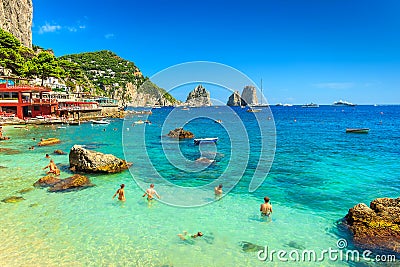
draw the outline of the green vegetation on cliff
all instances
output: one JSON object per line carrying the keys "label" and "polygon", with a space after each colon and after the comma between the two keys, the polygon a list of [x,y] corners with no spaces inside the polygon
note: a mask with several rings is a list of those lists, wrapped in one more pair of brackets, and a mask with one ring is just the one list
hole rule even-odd
{"label": "green vegetation on cliff", "polygon": [[159,98],[162,96],[172,104],[176,102],[176,100],[162,89],[150,82],[148,78],[143,76],[138,67],[132,62],[122,58],[110,51],[102,50],[104,51],[82,53],[62,56],[60,59],[72,62],[79,65],[87,78],[92,82],[97,94],[113,97],[121,100],[125,103],[133,101],[132,94],[129,90],[134,90],[138,93],[147,94],[154,98]]}
{"label": "green vegetation on cliff", "polygon": [[143,76],[138,67],[132,62],[124,59],[109,51],[102,51],[68,55],[57,58],[54,55],[52,50],[45,50],[42,48],[34,45],[32,49],[23,46],[20,41],[11,34],[1,29],[0,30],[0,64],[0,70],[10,70],[12,75],[30,79],[39,78],[43,81],[50,77],[55,77],[59,78],[69,87],[73,89],[79,87],[80,91],[89,91],[97,95],[112,97],[119,100],[124,104],[137,101],[144,98],[149,99],[143,104],[153,104],[157,103],[158,99],[162,98],[162,103],[172,104],[176,103],[176,99],[174,98],[163,89],[152,83],[148,78]]}
{"label": "green vegetation on cliff", "polygon": [[11,34],[1,29],[0,30],[0,65],[4,71],[6,69],[10,70],[12,74],[17,76],[31,79],[36,78],[42,79],[42,82],[49,77],[55,77],[76,83],[85,83],[84,77],[79,65],[56,58],[51,52],[35,47],[35,51],[22,45],[20,41]]}

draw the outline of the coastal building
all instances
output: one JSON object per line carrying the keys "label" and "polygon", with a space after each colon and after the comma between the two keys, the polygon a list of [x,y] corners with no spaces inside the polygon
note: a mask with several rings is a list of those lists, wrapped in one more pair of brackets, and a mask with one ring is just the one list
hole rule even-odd
{"label": "coastal building", "polygon": [[21,119],[28,117],[44,116],[56,114],[58,106],[57,101],[52,99],[44,99],[44,94],[52,91],[46,87],[32,86],[24,84],[22,83],[27,80],[11,77],[0,77],[0,112],[7,114],[10,116],[15,116]]}
{"label": "coastal building", "polygon": [[[67,90],[67,86],[63,83],[57,78],[53,77],[50,77],[44,80],[43,81],[43,86],[46,87],[50,88],[53,90]],[[31,83],[36,86],[40,86],[42,84],[42,80],[38,78],[35,78]]]}

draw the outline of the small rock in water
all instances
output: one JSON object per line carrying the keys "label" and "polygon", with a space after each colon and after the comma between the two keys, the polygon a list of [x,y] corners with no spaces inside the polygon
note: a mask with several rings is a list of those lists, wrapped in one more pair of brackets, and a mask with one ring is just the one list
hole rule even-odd
{"label": "small rock in water", "polygon": [[29,207],[35,207],[39,205],[38,203],[32,203],[34,204],[30,204]]}
{"label": "small rock in water", "polygon": [[9,197],[8,197],[2,200],[2,202],[7,203],[15,203],[25,200],[23,197],[15,196],[11,196]]}
{"label": "small rock in water", "polygon": [[187,139],[185,138],[191,139],[189,138],[194,138],[194,134],[192,132],[184,130],[183,128],[177,128],[173,130],[171,130],[168,134],[168,136],[172,138]]}
{"label": "small rock in water", "polygon": [[244,241],[243,240],[240,244],[244,252],[257,252],[261,250],[263,250],[266,248],[263,246],[257,245],[250,242]]}
{"label": "small rock in water", "polygon": [[67,153],[61,150],[54,150],[54,152],[52,153],[59,155],[66,155]]}
{"label": "small rock in water", "polygon": [[0,148],[0,153],[2,153],[6,155],[12,155],[20,153],[21,152],[15,149],[7,148]]}
{"label": "small rock in water", "polygon": [[17,191],[17,193],[23,194],[31,191],[35,188],[31,187],[28,187],[30,188],[25,188],[21,190]]}
{"label": "small rock in water", "polygon": [[300,250],[304,250],[306,249],[303,245],[299,244],[295,241],[290,241],[290,242],[286,244],[288,246],[292,248]]}

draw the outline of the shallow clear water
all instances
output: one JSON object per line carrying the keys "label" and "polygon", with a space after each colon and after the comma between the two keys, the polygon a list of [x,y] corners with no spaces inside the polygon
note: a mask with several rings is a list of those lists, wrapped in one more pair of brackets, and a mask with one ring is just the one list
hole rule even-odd
{"label": "shallow clear water", "polygon": [[[233,153],[224,125],[228,124],[221,109],[206,109],[209,115],[224,120],[221,125],[204,118],[189,122],[185,127],[201,138],[215,133],[220,139],[216,146],[196,147],[189,141],[177,142],[165,139],[164,149],[178,150],[191,162],[204,152],[214,153],[216,162],[200,172],[188,172],[184,170],[185,162],[178,168],[170,167],[165,153],[160,152],[162,134],[174,127],[173,122],[163,129],[160,124],[171,109],[155,109],[149,118],[153,124],[131,126],[127,134],[123,120],[113,120],[108,126],[85,124],[65,128],[28,126],[28,130],[6,126],[3,130],[12,140],[0,143],[0,147],[17,150],[0,153],[0,175],[0,199],[13,195],[25,197],[24,201],[17,203],[0,203],[2,248],[0,252],[1,266],[47,265],[52,266],[190,266],[229,266],[306,265],[306,263],[260,262],[255,252],[243,252],[240,242],[245,241],[277,250],[312,249],[318,251],[335,247],[338,238],[347,238],[351,249],[351,237],[339,230],[337,223],[351,207],[360,202],[368,203],[378,197],[395,197],[399,196],[400,106],[358,106],[354,108],[322,106],[316,109],[306,109],[298,107],[271,107],[276,125],[276,154],[271,170],[262,186],[252,193],[247,190],[257,162],[259,133],[249,114],[237,110],[251,136],[250,146],[252,150],[243,179],[221,200],[195,208],[183,208],[156,202],[149,205],[142,196],[143,192],[129,172],[109,175],[87,175],[96,186],[80,191],[64,193],[49,193],[44,189],[35,189],[23,194],[16,192],[29,187],[45,173],[42,169],[49,162],[43,156],[57,148],[67,152],[75,144],[84,144],[91,149],[124,157],[122,146],[122,129],[124,124],[125,154],[134,164],[130,171],[137,181],[147,184],[154,181],[153,171],[140,166],[145,163],[145,156],[137,145],[138,139],[145,129],[146,148],[155,169],[171,183],[186,187],[205,186],[200,190],[202,199],[213,200],[213,192],[206,185],[216,179],[227,168]],[[271,222],[262,220],[259,215],[259,206],[265,194],[270,196],[274,211]],[[41,138],[58,137],[63,143],[50,147],[38,147],[34,150],[27,149]],[[61,178],[71,176],[68,170],[68,155],[51,155],[62,171]],[[172,200],[176,192],[174,187],[156,183],[156,188],[164,200]],[[206,235],[192,243],[182,241],[176,236],[186,230],[190,233],[201,231]],[[123,203],[110,199],[121,183],[125,183],[127,201]],[[344,129],[352,127],[367,127],[371,129],[369,134],[345,134]],[[353,265],[348,262],[327,260],[322,263],[312,263],[318,266],[336,265]],[[188,203],[194,203],[199,195],[185,196]]]}

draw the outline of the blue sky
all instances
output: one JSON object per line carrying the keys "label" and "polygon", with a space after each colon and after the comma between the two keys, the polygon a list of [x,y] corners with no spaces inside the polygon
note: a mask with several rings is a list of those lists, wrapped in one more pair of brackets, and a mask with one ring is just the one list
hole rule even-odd
{"label": "blue sky", "polygon": [[[57,56],[74,53],[102,50],[111,50],[136,64],[147,77],[173,65],[190,61],[209,61],[223,63],[241,71],[259,85],[262,77],[264,93],[270,103],[286,103],[301,104],[312,102],[327,104],[343,99],[360,104],[387,104],[400,103],[400,1],[394,0],[268,0],[224,1],[220,0],[184,1],[139,1],[71,0],[67,1],[33,0],[34,10],[33,43],[54,50]],[[236,90],[242,90],[244,84],[236,84]]]}

